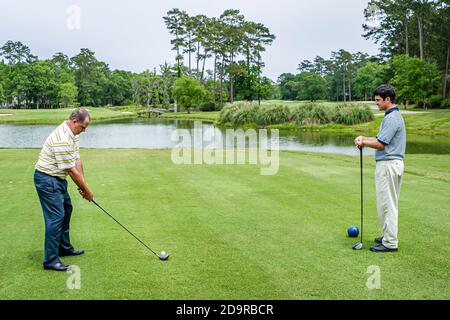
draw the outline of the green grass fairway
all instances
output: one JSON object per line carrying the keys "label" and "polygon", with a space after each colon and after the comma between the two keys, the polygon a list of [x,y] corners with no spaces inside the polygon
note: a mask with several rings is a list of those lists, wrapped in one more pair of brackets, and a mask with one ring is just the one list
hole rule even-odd
{"label": "green grass fairway", "polygon": [[[60,109],[42,109],[38,110],[34,109],[0,109],[0,124],[59,124],[69,116],[73,109],[69,108],[64,108]],[[106,108],[102,108],[86,107],[89,111],[93,121],[98,121],[122,118],[136,117],[135,112],[117,111]]]}
{"label": "green grass fairway", "polygon": [[[384,254],[369,252],[374,237],[380,235],[375,206],[374,175],[374,158],[365,157],[365,249],[360,251],[351,250],[351,245],[357,240],[346,236],[347,226],[359,224],[359,157],[313,153],[281,152],[279,174],[272,176],[260,176],[260,166],[248,165],[173,165],[169,150],[109,149],[82,149],[82,155],[87,180],[95,195],[95,199],[156,251],[167,250],[172,257],[164,263],[148,253],[142,246],[97,208],[79,197],[72,182],[70,187],[74,209],[71,233],[73,245],[87,250],[84,256],[62,258],[64,262],[80,266],[81,272],[81,290],[68,290],[66,284],[69,274],[42,270],[44,226],[40,205],[33,184],[34,165],[39,149],[0,149],[0,258],[0,299],[446,299],[450,298],[449,271],[450,243],[450,155],[411,155],[406,158],[404,182],[401,193],[399,227],[399,252]],[[370,290],[366,287],[368,266],[379,266],[381,273],[381,289]]]}

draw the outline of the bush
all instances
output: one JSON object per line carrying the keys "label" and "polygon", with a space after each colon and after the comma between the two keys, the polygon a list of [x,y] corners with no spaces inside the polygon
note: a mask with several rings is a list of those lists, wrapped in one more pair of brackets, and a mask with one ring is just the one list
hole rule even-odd
{"label": "bush", "polygon": [[367,106],[353,106],[346,104],[340,104],[335,107],[334,112],[333,122],[339,124],[352,125],[372,121],[374,117],[373,114]]}
{"label": "bush", "polygon": [[213,103],[211,102],[205,102],[200,105],[200,111],[215,111],[215,108]]}
{"label": "bush", "polygon": [[229,123],[233,125],[255,124],[263,126],[293,122],[297,125],[315,125],[326,124],[333,122],[340,124],[351,125],[372,121],[374,117],[368,106],[344,104],[337,105],[334,109],[321,104],[310,103],[291,109],[286,106],[280,105],[259,106],[256,104],[240,102],[231,105],[228,105],[221,111],[219,121],[221,123]]}
{"label": "bush", "polygon": [[312,123],[317,124],[315,123],[321,124],[325,124],[330,123],[332,118],[332,114],[330,114],[330,109],[324,106],[319,104],[320,105],[314,105],[312,108],[311,113],[311,117]]}
{"label": "bush", "polygon": [[232,123],[234,118],[234,114],[242,107],[242,103],[237,103],[235,104],[227,105],[221,110],[219,118],[219,122],[222,123]]}
{"label": "bush", "polygon": [[427,104],[427,108],[441,108],[441,105],[444,99],[441,95],[432,95],[428,100],[426,106]]}
{"label": "bush", "polygon": [[303,106],[293,109],[292,113],[291,114],[291,121],[298,125],[302,125],[306,123],[311,116],[310,116],[313,104],[308,104],[304,106]]}
{"label": "bush", "polygon": [[247,124],[256,123],[258,117],[259,109],[258,105],[248,104],[240,106],[235,112],[234,112],[231,123],[234,125],[242,125]]}
{"label": "bush", "polygon": [[450,98],[445,98],[447,99],[443,99],[441,103],[441,108],[450,108]]}
{"label": "bush", "polygon": [[330,114],[330,109],[324,106],[324,105],[312,103],[307,104],[299,107],[295,109],[292,113],[291,120],[298,125],[326,124],[330,122],[332,118],[332,114]]}
{"label": "bush", "polygon": [[268,125],[285,123],[290,121],[290,115],[289,108],[285,106],[273,105],[275,106],[265,106],[258,109],[256,116],[255,123],[259,125]]}

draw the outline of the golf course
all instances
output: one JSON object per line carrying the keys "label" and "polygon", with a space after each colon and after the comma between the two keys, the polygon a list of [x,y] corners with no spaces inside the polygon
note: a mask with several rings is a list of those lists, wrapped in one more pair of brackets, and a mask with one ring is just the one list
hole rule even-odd
{"label": "golf course", "polygon": [[[285,315],[326,312],[342,307],[346,317],[356,317],[353,301],[363,300],[364,312],[379,308],[382,300],[431,303],[450,300],[450,1],[371,0],[235,1],[175,1],[99,2],[93,1],[57,2],[17,1],[0,15],[0,93],[0,302],[46,300],[44,314],[52,314],[60,299],[65,305],[63,315],[87,309],[70,304],[116,301],[120,304],[98,310],[130,315],[137,312],[134,304],[128,312],[124,302],[136,300],[148,312],[183,318],[250,315],[284,319]],[[316,300],[333,302],[331,308],[320,308]],[[14,312],[37,308],[19,308],[13,303]]]}
{"label": "golf course", "polygon": [[[71,240],[75,246],[87,250],[83,256],[61,258],[63,262],[80,267],[80,290],[68,290],[66,284],[68,274],[42,270],[44,227],[41,209],[32,178],[39,149],[0,149],[0,202],[2,223],[0,227],[0,295],[1,299],[446,299],[450,296],[448,260],[450,244],[448,211],[450,188],[450,155],[406,155],[405,172],[399,206],[399,252],[386,254],[369,252],[373,238],[380,235],[375,205],[374,174],[374,158],[364,158],[365,207],[364,250],[357,251],[350,249],[356,238],[347,237],[347,226],[359,224],[359,157],[353,156],[281,151],[279,173],[273,176],[261,176],[256,165],[176,165],[171,162],[169,150],[119,149],[81,149],[87,183],[95,194],[95,200],[157,252],[164,250],[171,254],[169,261],[160,261],[149,252],[96,207],[79,196],[73,183],[68,183],[74,209],[71,226]],[[368,290],[367,282],[371,274],[366,272],[370,266],[379,266],[381,281],[380,289]]]}

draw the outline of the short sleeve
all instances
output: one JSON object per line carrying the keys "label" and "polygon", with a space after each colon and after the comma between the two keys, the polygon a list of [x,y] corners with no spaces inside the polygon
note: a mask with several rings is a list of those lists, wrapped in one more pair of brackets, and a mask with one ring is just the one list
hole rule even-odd
{"label": "short sleeve", "polygon": [[399,128],[399,127],[398,123],[396,119],[392,117],[388,117],[383,119],[383,122],[379,132],[377,136],[376,137],[379,142],[385,145],[389,145],[392,139],[395,135]]}
{"label": "short sleeve", "polygon": [[67,170],[72,168],[75,166],[76,158],[77,153],[75,149],[75,146],[68,143],[58,143],[53,146],[53,153],[55,157],[57,165],[60,170]]}

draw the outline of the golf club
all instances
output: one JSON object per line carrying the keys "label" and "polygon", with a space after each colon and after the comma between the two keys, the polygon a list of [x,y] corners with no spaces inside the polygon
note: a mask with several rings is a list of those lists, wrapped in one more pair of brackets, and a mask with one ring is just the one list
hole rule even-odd
{"label": "golf club", "polygon": [[162,251],[160,255],[156,254],[152,249],[136,236],[129,230],[116,219],[109,213],[96,202],[97,201],[92,200],[93,203],[98,207],[111,218],[117,223],[131,235],[137,240],[145,247],[150,251],[157,257],[161,260],[166,260],[169,258],[169,254],[164,251]]}
{"label": "golf club", "polygon": [[355,243],[352,247],[355,250],[359,250],[363,248],[363,147],[358,147],[360,151],[360,179],[361,183],[360,187],[361,193],[360,199],[361,203],[361,235],[360,242]]}

